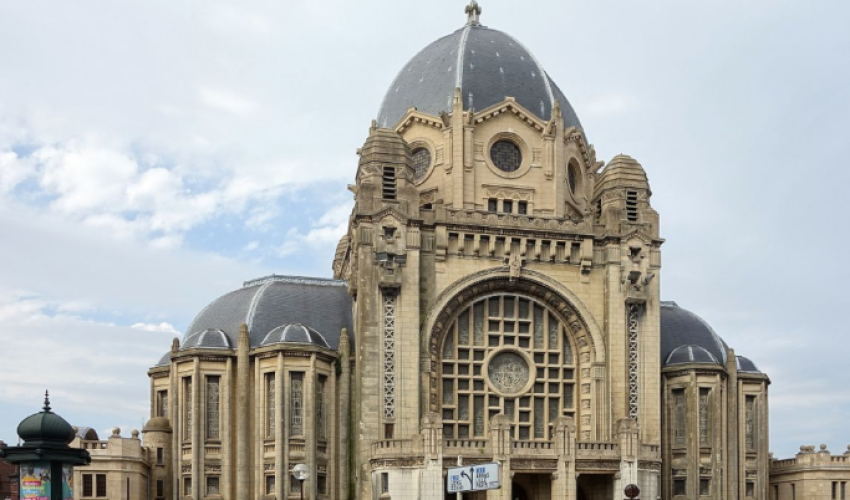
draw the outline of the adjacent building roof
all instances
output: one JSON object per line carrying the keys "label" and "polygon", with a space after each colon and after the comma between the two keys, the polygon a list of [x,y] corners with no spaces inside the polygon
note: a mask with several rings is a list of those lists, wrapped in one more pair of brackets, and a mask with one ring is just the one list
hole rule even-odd
{"label": "adjacent building roof", "polygon": [[455,89],[460,87],[464,110],[472,109],[481,110],[503,101],[507,97],[512,97],[521,105],[546,122],[551,118],[555,99],[559,102],[562,111],[564,127],[581,127],[578,117],[565,96],[530,52],[518,41],[506,33],[480,25],[475,22],[437,40],[423,49],[402,68],[385,95],[378,116],[378,126],[388,128],[394,128],[411,107],[433,115],[451,111]]}
{"label": "adjacent building roof", "polygon": [[251,348],[260,346],[270,333],[279,327],[294,324],[307,325],[319,335],[330,349],[338,349],[341,329],[346,327],[353,341],[352,303],[347,291],[347,285],[344,281],[316,278],[272,275],[247,282],[239,289],[219,297],[200,312],[186,331],[182,345],[187,346],[208,338],[203,332],[221,332],[210,336],[209,340],[227,341],[231,347],[237,345],[240,326],[243,322],[248,326]]}

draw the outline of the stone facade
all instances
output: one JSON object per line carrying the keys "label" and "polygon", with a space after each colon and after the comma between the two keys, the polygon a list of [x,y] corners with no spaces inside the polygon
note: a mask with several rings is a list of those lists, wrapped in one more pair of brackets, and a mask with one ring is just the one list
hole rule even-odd
{"label": "stone facade", "polygon": [[86,449],[91,455],[91,464],[74,468],[73,483],[74,500],[103,499],[152,499],[150,477],[156,466],[150,455],[152,449],[143,446],[138,431],[133,429],[130,439],[120,436],[120,429],[115,427],[107,440],[99,440],[97,434],[92,431],[76,437],[70,447]]}
{"label": "stone facade", "polygon": [[798,454],[793,459],[773,459],[770,463],[770,500],[847,500],[850,486],[850,445],[842,455],[832,455],[823,443],[816,452],[814,446],[801,446]]}
{"label": "stone facade", "polygon": [[[514,63],[488,68],[532,79],[487,102],[488,78],[471,81],[459,75],[437,109],[409,107],[395,123],[372,126],[360,154],[352,191],[356,202],[333,259],[334,280],[272,276],[253,281],[209,304],[149,375],[151,418],[143,431],[145,446],[130,462],[148,482],[150,498],[248,500],[299,498],[301,493],[289,470],[304,462],[312,473],[303,486],[309,500],[444,499],[446,469],[459,464],[500,463],[502,489],[465,494],[471,500],[549,499],[586,500],[621,498],[625,485],[637,484],[643,498],[768,499],[768,377],[735,353],[697,316],[660,299],[662,237],[647,174],[639,162],[625,154],[600,162],[570,106],[530,55],[508,36],[479,26],[479,6],[472,2],[467,26],[450,36],[462,43],[500,43],[488,64],[514,53]],[[439,41],[428,47],[455,61],[460,56]],[[418,70],[434,85],[446,79]]]}

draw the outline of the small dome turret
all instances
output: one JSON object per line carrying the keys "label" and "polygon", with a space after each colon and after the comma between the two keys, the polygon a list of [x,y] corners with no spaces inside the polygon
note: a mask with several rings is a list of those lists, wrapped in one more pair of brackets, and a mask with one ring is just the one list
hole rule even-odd
{"label": "small dome turret", "polygon": [[233,349],[226,334],[219,329],[209,328],[208,329],[190,334],[182,345],[181,350],[196,348],[211,349]]}
{"label": "small dome turret", "polygon": [[261,346],[264,346],[281,343],[291,343],[310,344],[325,348],[331,348],[324,337],[317,331],[301,324],[288,324],[277,327],[268,333],[261,343]]}
{"label": "small dome turret", "polygon": [[736,360],[737,368],[738,372],[743,373],[763,373],[757,367],[753,361],[746,357],[742,356],[736,356]]}
{"label": "small dome turret", "polygon": [[722,366],[715,356],[703,347],[696,345],[685,345],[675,349],[669,354],[664,363],[664,367],[668,366],[684,364],[712,364]]}
{"label": "small dome turret", "polygon": [[76,435],[73,427],[64,419],[51,411],[48,394],[45,392],[45,401],[43,410],[26,418],[18,424],[17,433],[27,446],[40,446],[45,444],[62,445],[66,445],[73,441]]}

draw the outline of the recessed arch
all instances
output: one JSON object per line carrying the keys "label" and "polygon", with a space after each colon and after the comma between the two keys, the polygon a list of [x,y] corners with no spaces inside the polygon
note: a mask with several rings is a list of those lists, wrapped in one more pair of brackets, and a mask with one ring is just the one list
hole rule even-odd
{"label": "recessed arch", "polygon": [[[526,296],[545,305],[567,325],[576,344],[582,367],[589,369],[583,375],[590,377],[590,366],[604,367],[606,350],[600,329],[583,303],[564,285],[540,273],[525,269],[519,278],[511,278],[508,268],[504,266],[472,274],[458,280],[441,293],[425,320],[422,333],[421,368],[430,385],[429,411],[439,411],[438,389],[441,367],[441,357],[446,328],[450,327],[460,310],[478,298],[493,294],[508,293]],[[591,382],[580,380],[581,385]]]}

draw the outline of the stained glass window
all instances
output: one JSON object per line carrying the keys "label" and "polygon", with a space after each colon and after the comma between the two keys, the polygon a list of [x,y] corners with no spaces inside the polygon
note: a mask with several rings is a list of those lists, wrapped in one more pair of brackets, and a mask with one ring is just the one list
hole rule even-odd
{"label": "stained glass window", "polygon": [[207,415],[206,424],[206,437],[209,439],[219,439],[220,423],[220,377],[216,376],[209,376],[207,378],[206,397],[207,395],[206,406]]}
{"label": "stained glass window", "polygon": [[290,435],[303,435],[303,373],[291,373],[290,406]]}

